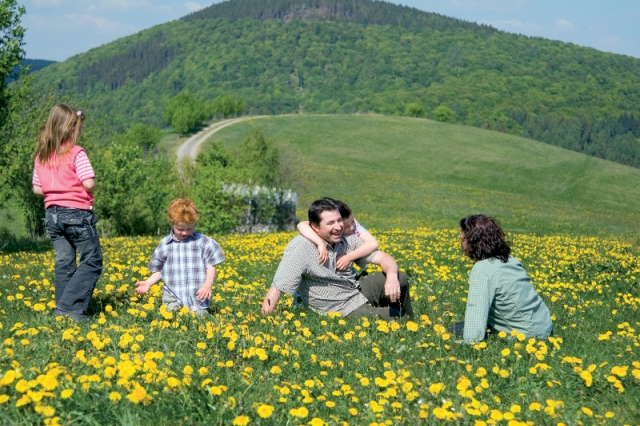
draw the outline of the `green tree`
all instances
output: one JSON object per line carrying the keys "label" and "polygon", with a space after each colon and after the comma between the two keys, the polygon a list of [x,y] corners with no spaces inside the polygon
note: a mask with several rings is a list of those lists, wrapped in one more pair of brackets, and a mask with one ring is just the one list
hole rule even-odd
{"label": "green tree", "polygon": [[146,150],[149,150],[157,146],[162,136],[162,130],[159,128],[142,124],[135,124],[128,129],[125,137],[129,139],[134,143]]}
{"label": "green tree", "polygon": [[244,182],[250,186],[259,185],[269,188],[273,188],[277,183],[279,179],[279,154],[278,149],[272,141],[268,140],[260,129],[253,129],[247,133],[237,152],[237,160],[244,170]]}
{"label": "green tree", "polygon": [[200,212],[200,221],[198,228],[205,233],[214,234],[229,231],[239,225],[243,210],[242,202],[230,189],[231,184],[240,180],[241,173],[234,165],[225,149],[218,144],[214,144],[206,151],[198,156],[191,181],[191,194]]}
{"label": "green tree", "polygon": [[211,103],[209,107],[211,116],[214,116],[218,114],[222,115],[225,119],[232,116],[241,116],[245,109],[245,105],[243,101],[237,99],[230,95],[226,95],[226,96],[219,98],[214,99]]}
{"label": "green tree", "polygon": [[287,220],[285,206],[287,193],[293,189],[299,189],[303,170],[301,155],[292,147],[286,144],[277,145],[274,141],[266,138],[261,129],[254,129],[246,134],[237,154],[237,160],[243,169],[244,182],[251,188],[255,186],[261,186],[265,189],[252,199],[253,208],[257,211],[257,216],[266,221],[272,220],[279,229],[283,229]]}
{"label": "green tree", "polygon": [[436,121],[445,122],[452,122],[455,118],[455,113],[448,107],[444,105],[440,105],[433,110],[433,117]]}
{"label": "green tree", "polygon": [[414,102],[406,105],[405,111],[405,115],[418,118],[420,117],[424,117],[425,113],[425,111],[424,107],[421,103],[415,102]]}
{"label": "green tree", "polygon": [[0,205],[4,204],[11,199],[17,207],[26,231],[31,238],[42,235],[44,231],[42,220],[44,209],[43,198],[33,194],[31,181],[34,163],[34,153],[39,129],[45,122],[52,107],[59,98],[59,94],[53,91],[39,92],[32,90],[32,77],[26,76],[14,84],[8,112],[8,119],[0,134],[1,138],[0,151]]}
{"label": "green tree", "polygon": [[182,134],[186,134],[190,131],[201,125],[208,115],[204,104],[188,92],[182,92],[168,100],[165,104],[165,111],[164,118],[166,122],[172,126],[177,133]]}
{"label": "green tree", "polygon": [[20,24],[20,18],[25,12],[25,8],[17,5],[16,0],[0,0],[0,129],[4,127],[6,121],[9,116],[8,110],[12,95],[12,91],[6,87],[5,79],[12,73],[15,66],[24,58],[23,41],[25,30]]}
{"label": "green tree", "polygon": [[175,180],[175,165],[163,152],[156,155],[145,155],[144,148],[141,144],[140,135],[156,135],[145,140],[154,146],[159,140],[158,129],[148,128],[144,129],[135,125],[122,134],[111,136],[109,144],[105,144],[90,153],[96,175],[97,185],[95,200],[97,213],[103,220],[99,225],[104,236],[121,235],[142,235],[154,233],[167,226],[165,214],[166,207],[174,194],[172,185]]}

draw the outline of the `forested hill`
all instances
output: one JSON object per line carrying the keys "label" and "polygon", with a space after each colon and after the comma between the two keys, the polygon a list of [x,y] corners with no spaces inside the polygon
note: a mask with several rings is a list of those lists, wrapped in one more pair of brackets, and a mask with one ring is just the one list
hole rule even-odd
{"label": "forested hill", "polygon": [[230,94],[246,102],[246,111],[253,114],[276,114],[293,112],[411,114],[510,132],[631,165],[640,166],[640,59],[603,52],[567,43],[506,33],[484,26],[380,1],[348,0],[231,0],[80,54],[36,73],[40,85],[57,85],[62,91],[79,97],[83,109],[104,116],[161,125],[166,100],[185,90],[204,101]]}
{"label": "forested hill", "polygon": [[281,19],[287,21],[294,19],[303,19],[307,21],[327,20],[334,21],[342,21],[366,25],[390,25],[408,28],[428,28],[440,30],[454,28],[463,28],[467,30],[493,32],[495,28],[424,11],[406,6],[398,5],[383,1],[369,0],[267,0],[260,1],[249,0],[235,0],[215,4],[186,16],[182,19],[189,20],[223,18],[234,20],[249,18],[263,20]]}
{"label": "forested hill", "polygon": [[49,60],[33,59],[24,59],[20,61],[19,65],[14,66],[12,74],[8,76],[5,80],[5,85],[13,81],[15,76],[19,74],[20,70],[20,66],[25,67],[30,66],[30,72],[35,72],[57,62]]}

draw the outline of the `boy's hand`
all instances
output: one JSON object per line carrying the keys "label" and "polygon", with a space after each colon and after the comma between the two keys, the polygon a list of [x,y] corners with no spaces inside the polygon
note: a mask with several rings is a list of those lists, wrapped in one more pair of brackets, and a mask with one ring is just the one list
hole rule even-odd
{"label": "boy's hand", "polygon": [[351,258],[347,255],[343,255],[338,258],[336,262],[336,269],[339,270],[346,270],[349,266],[351,262]]}
{"label": "boy's hand", "polygon": [[135,283],[136,288],[135,292],[139,294],[143,294],[147,293],[152,284],[151,284],[146,281],[139,281]]}
{"label": "boy's hand", "polygon": [[326,247],[327,246],[323,243],[322,245],[318,245],[319,257],[319,262],[324,265],[328,258],[328,253]]}
{"label": "boy's hand", "polygon": [[205,301],[210,299],[211,297],[212,284],[211,283],[207,283],[205,282],[196,293],[196,297],[201,301]]}

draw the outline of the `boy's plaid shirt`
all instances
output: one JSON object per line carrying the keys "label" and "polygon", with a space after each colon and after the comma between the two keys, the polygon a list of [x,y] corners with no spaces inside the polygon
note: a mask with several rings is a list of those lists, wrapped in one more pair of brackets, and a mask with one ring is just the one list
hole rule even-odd
{"label": "boy's plaid shirt", "polygon": [[222,250],[216,241],[204,235],[194,231],[192,235],[181,241],[175,239],[171,230],[169,235],[163,238],[154,252],[148,266],[150,272],[161,272],[161,278],[164,283],[163,289],[177,298],[183,306],[188,306],[190,310],[195,311],[208,308],[210,300],[202,301],[197,300],[196,293],[206,280],[206,268],[217,265],[225,260]]}

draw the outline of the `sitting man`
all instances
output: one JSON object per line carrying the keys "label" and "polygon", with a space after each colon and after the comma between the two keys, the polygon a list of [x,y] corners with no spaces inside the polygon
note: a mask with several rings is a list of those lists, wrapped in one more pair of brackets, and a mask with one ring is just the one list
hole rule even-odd
{"label": "sitting man", "polygon": [[270,288],[267,293],[262,306],[262,314],[267,315],[273,312],[283,292],[293,295],[297,290],[303,304],[319,314],[330,312],[340,312],[342,316],[379,316],[386,320],[413,317],[407,280],[403,273],[399,273],[397,264],[392,257],[378,250],[366,257],[355,261],[363,270],[368,263],[379,265],[384,272],[365,275],[358,279],[352,266],[342,271],[336,271],[336,261],[342,256],[358,248],[363,242],[356,235],[342,236],[343,224],[337,203],[329,197],[315,201],[309,208],[308,217],[310,226],[327,243],[328,258],[323,265],[318,262],[318,250],[315,244],[301,235],[296,236],[287,246]]}

